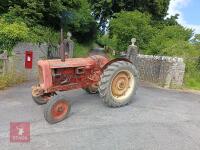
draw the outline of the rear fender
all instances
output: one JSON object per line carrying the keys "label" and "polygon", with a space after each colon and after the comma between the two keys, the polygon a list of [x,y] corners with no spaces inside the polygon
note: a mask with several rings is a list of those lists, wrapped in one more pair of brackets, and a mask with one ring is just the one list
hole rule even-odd
{"label": "rear fender", "polygon": [[129,63],[133,64],[129,59],[125,58],[118,58],[114,59],[110,61],[103,66],[102,71],[103,71],[111,64],[118,61],[122,61],[131,62]]}

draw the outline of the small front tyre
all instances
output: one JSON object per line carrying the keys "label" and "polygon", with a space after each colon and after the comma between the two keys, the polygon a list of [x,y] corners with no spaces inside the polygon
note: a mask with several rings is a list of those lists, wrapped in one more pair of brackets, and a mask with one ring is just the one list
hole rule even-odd
{"label": "small front tyre", "polygon": [[32,98],[35,102],[36,103],[39,105],[41,105],[46,104],[48,100],[49,100],[51,96],[48,94],[43,94],[45,95],[38,96],[32,95]]}
{"label": "small front tyre", "polygon": [[53,97],[49,100],[44,109],[44,116],[47,122],[51,124],[54,124],[63,120],[67,118],[69,114],[71,107],[70,102],[66,100],[67,99],[61,96],[57,96],[57,95]]}

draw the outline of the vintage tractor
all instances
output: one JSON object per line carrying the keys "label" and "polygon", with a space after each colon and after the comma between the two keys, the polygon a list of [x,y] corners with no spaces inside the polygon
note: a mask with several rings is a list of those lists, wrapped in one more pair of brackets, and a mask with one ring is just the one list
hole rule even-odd
{"label": "vintage tractor", "polygon": [[136,91],[138,82],[138,73],[135,67],[129,59],[123,58],[119,58],[111,60],[103,56],[98,55],[94,55],[87,58],[66,58],[65,59],[63,49],[61,44],[61,59],[43,60],[38,61],[39,83],[38,85],[32,87],[32,96],[35,102],[39,104],[46,104],[44,111],[44,116],[47,121],[52,124],[59,122],[65,119],[68,115],[70,111],[70,102],[62,96],[57,95],[57,91],[67,91],[75,89],[83,89],[89,93],[94,94],[99,92],[105,104],[110,107],[120,107],[128,104],[132,101]]}

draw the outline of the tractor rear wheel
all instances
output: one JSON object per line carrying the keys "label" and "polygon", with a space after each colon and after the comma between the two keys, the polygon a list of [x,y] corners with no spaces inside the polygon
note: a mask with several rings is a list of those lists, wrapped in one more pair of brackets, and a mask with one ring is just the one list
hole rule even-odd
{"label": "tractor rear wheel", "polygon": [[61,96],[57,96],[57,95],[53,97],[49,100],[44,109],[44,116],[45,118],[48,123],[53,124],[61,121],[67,118],[71,108],[70,102],[66,100],[67,99]]}
{"label": "tractor rear wheel", "polygon": [[103,98],[103,101],[107,106],[112,107],[120,107],[128,104],[133,100],[133,96],[135,95],[138,84],[138,79],[139,77],[138,72],[134,66],[134,65],[128,62],[124,61],[118,61],[111,64],[106,68],[101,76],[101,80],[99,88],[99,92],[101,97]]}

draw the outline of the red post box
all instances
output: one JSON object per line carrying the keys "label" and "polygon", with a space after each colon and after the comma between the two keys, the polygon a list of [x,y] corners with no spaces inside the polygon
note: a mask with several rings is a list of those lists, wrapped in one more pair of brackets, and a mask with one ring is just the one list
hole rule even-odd
{"label": "red post box", "polygon": [[32,64],[33,56],[33,52],[31,51],[25,51],[25,68],[28,69],[32,69]]}

